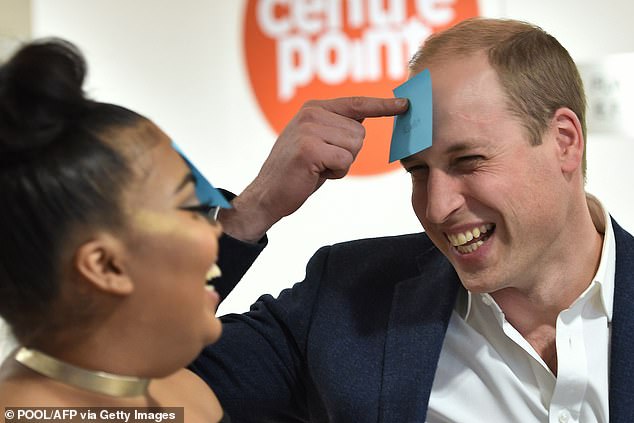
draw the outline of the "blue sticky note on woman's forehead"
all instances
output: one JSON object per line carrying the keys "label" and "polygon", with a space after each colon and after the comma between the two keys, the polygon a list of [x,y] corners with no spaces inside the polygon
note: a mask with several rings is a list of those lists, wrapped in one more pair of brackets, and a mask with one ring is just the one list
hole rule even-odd
{"label": "blue sticky note on woman's forehead", "polygon": [[199,201],[203,204],[222,207],[223,208],[233,208],[220,191],[213,187],[213,186],[193,164],[176,144],[172,140],[172,147],[178,152],[190,169],[195,180],[195,185],[196,195]]}
{"label": "blue sticky note on woman's forehead", "polygon": [[424,150],[432,145],[432,125],[433,121],[431,76],[429,70],[426,69],[393,90],[395,96],[401,98],[407,98],[409,102],[409,107],[406,113],[395,116],[393,131],[391,142],[389,162],[399,160]]}

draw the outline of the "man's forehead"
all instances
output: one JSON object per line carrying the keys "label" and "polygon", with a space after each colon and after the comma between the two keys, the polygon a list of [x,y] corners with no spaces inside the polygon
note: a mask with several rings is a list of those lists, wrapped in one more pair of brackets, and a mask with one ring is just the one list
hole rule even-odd
{"label": "man's forehead", "polygon": [[430,147],[426,149],[408,156],[401,159],[400,162],[403,167],[406,168],[416,164],[425,163],[429,160],[429,156],[432,154],[434,150],[431,150],[435,147]]}
{"label": "man's forehead", "polygon": [[475,138],[471,139],[435,142],[431,147],[401,159],[401,164],[405,167],[415,163],[426,162],[430,160],[437,160],[443,157],[448,157],[457,154],[478,150],[487,150],[493,147],[490,141]]}
{"label": "man's forehead", "polygon": [[[410,71],[408,81],[394,90],[396,96],[409,98],[410,104],[410,111],[396,118],[390,148],[390,163],[429,149],[439,142],[446,144],[438,153],[446,154],[474,147],[482,142],[464,141],[464,137],[468,137],[474,134],[482,138],[488,138],[501,123],[514,118],[508,109],[507,99],[500,84],[497,73],[489,63],[486,55],[480,51],[469,55],[428,62],[425,69],[421,64]],[[452,142],[445,143],[446,139]]]}

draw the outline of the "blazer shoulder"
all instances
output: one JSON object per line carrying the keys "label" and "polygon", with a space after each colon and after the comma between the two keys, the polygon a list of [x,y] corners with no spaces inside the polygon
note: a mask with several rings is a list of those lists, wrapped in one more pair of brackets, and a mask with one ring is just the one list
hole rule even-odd
{"label": "blazer shoulder", "polygon": [[[391,252],[395,249],[410,248],[414,251],[421,253],[431,248],[435,247],[425,232],[414,233],[401,235],[359,239],[335,244],[331,247],[338,252],[345,252],[349,250],[373,250],[383,254]],[[386,250],[376,250],[383,247]]]}
{"label": "blazer shoulder", "polygon": [[419,256],[431,254],[434,258],[436,253],[442,256],[425,233],[417,233],[394,236],[361,239],[335,244],[321,252],[328,254],[328,267],[337,271],[367,277],[371,275],[378,275],[387,273],[391,275],[390,279],[402,279],[414,276],[419,272]]}

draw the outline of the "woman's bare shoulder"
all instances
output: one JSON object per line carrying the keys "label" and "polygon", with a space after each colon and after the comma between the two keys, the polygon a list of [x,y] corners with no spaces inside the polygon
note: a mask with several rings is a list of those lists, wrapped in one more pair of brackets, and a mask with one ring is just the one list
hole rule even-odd
{"label": "woman's bare shoulder", "polygon": [[0,369],[0,406],[5,407],[17,407],[36,406],[41,395],[41,391],[36,383],[30,380],[28,373],[17,363],[9,356],[3,363]]}
{"label": "woman's bare shoulder", "polygon": [[215,394],[204,381],[192,372],[186,369],[182,369],[171,375],[163,379],[153,381],[150,386],[150,390],[153,396],[158,399],[162,405],[174,407],[183,407],[185,414],[185,421],[190,422],[200,421],[209,422],[217,422],[222,418],[223,412],[222,408]]}
{"label": "woman's bare shoulder", "polygon": [[0,381],[0,408],[13,407],[48,407],[65,406],[64,402],[60,402],[60,398],[55,393],[46,383],[42,384],[28,379],[6,379]]}

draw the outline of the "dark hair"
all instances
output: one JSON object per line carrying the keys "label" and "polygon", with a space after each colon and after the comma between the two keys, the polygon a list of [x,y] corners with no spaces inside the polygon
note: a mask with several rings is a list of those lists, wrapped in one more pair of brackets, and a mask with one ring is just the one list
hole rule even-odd
{"label": "dark hair", "polygon": [[16,337],[23,342],[56,324],[55,302],[61,297],[60,257],[72,229],[86,225],[112,228],[121,227],[123,214],[120,204],[124,185],[130,180],[132,172],[122,148],[116,148],[118,130],[134,126],[143,117],[131,111],[118,106],[93,101],[85,97],[82,87],[86,72],[85,59],[74,45],[60,39],[49,39],[30,43],[21,48],[0,69],[0,313],[11,326]]}

